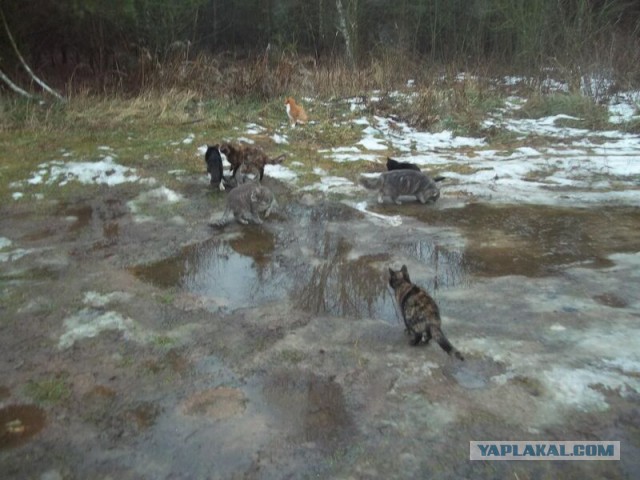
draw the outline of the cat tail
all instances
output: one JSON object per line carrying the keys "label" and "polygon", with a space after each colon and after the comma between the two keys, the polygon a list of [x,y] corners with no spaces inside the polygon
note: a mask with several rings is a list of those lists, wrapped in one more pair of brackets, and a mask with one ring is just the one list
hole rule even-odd
{"label": "cat tail", "polygon": [[380,188],[382,184],[382,176],[374,177],[370,177],[360,176],[359,181],[360,185],[361,185],[366,188],[369,189],[375,190]]}
{"label": "cat tail", "polygon": [[464,361],[464,358],[460,352],[451,344],[442,331],[439,327],[431,327],[431,333],[433,340],[435,340],[446,353],[457,358],[462,361]]}

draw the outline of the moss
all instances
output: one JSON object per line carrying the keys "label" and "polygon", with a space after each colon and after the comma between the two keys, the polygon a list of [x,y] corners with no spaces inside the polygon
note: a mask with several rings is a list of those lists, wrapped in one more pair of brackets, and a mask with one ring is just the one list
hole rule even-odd
{"label": "moss", "polygon": [[296,365],[302,361],[306,358],[306,354],[298,350],[286,349],[278,352],[278,359],[280,362],[292,365]]}
{"label": "moss", "polygon": [[35,381],[30,381],[25,388],[25,394],[38,403],[47,403],[56,404],[70,397],[71,391],[66,381],[66,376],[63,375],[59,377],[46,379]]}

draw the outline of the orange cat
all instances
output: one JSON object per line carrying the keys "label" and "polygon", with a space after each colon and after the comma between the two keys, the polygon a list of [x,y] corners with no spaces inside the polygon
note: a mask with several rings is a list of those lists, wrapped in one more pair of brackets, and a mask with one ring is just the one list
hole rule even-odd
{"label": "orange cat", "polygon": [[291,127],[295,127],[296,123],[305,124],[308,120],[307,115],[302,106],[297,104],[293,98],[294,97],[287,97],[285,101],[286,111],[291,123]]}

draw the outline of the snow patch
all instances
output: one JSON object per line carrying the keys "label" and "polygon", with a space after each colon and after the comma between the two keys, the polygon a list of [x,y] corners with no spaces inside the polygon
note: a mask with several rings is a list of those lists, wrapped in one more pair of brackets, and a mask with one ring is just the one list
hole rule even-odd
{"label": "snow patch", "polygon": [[47,185],[57,184],[62,187],[71,181],[77,181],[83,184],[99,184],[112,186],[128,182],[135,182],[140,179],[135,173],[135,169],[116,164],[113,157],[109,155],[98,161],[92,162],[65,162],[56,160],[41,164],[40,168],[37,172],[33,173],[31,178],[27,179],[27,183],[31,185],[36,185],[45,183],[45,176]]}
{"label": "snow patch", "polygon": [[62,323],[66,331],[59,337],[58,348],[62,350],[70,347],[77,341],[82,339],[95,337],[104,331],[109,331],[113,330],[122,331],[125,339],[143,341],[146,336],[141,334],[138,327],[132,319],[124,316],[117,312],[111,311],[104,311],[92,308],[84,308],[74,315],[65,319]]}

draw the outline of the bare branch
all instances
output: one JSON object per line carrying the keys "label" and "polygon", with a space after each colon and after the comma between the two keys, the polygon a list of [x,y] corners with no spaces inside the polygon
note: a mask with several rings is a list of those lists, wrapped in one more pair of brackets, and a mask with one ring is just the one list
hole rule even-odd
{"label": "bare branch", "polygon": [[61,101],[66,101],[65,98],[51,88],[34,74],[20,53],[15,41],[9,29],[3,10],[0,7],[0,14],[6,31],[12,46],[18,58],[25,69],[29,74],[34,81],[39,85],[47,92],[54,96]]}
{"label": "bare branch", "polygon": [[0,79],[1,79],[15,92],[21,95],[31,99],[35,99],[36,97],[34,96],[22,89],[11,81],[9,77],[1,70],[0,71]]}

